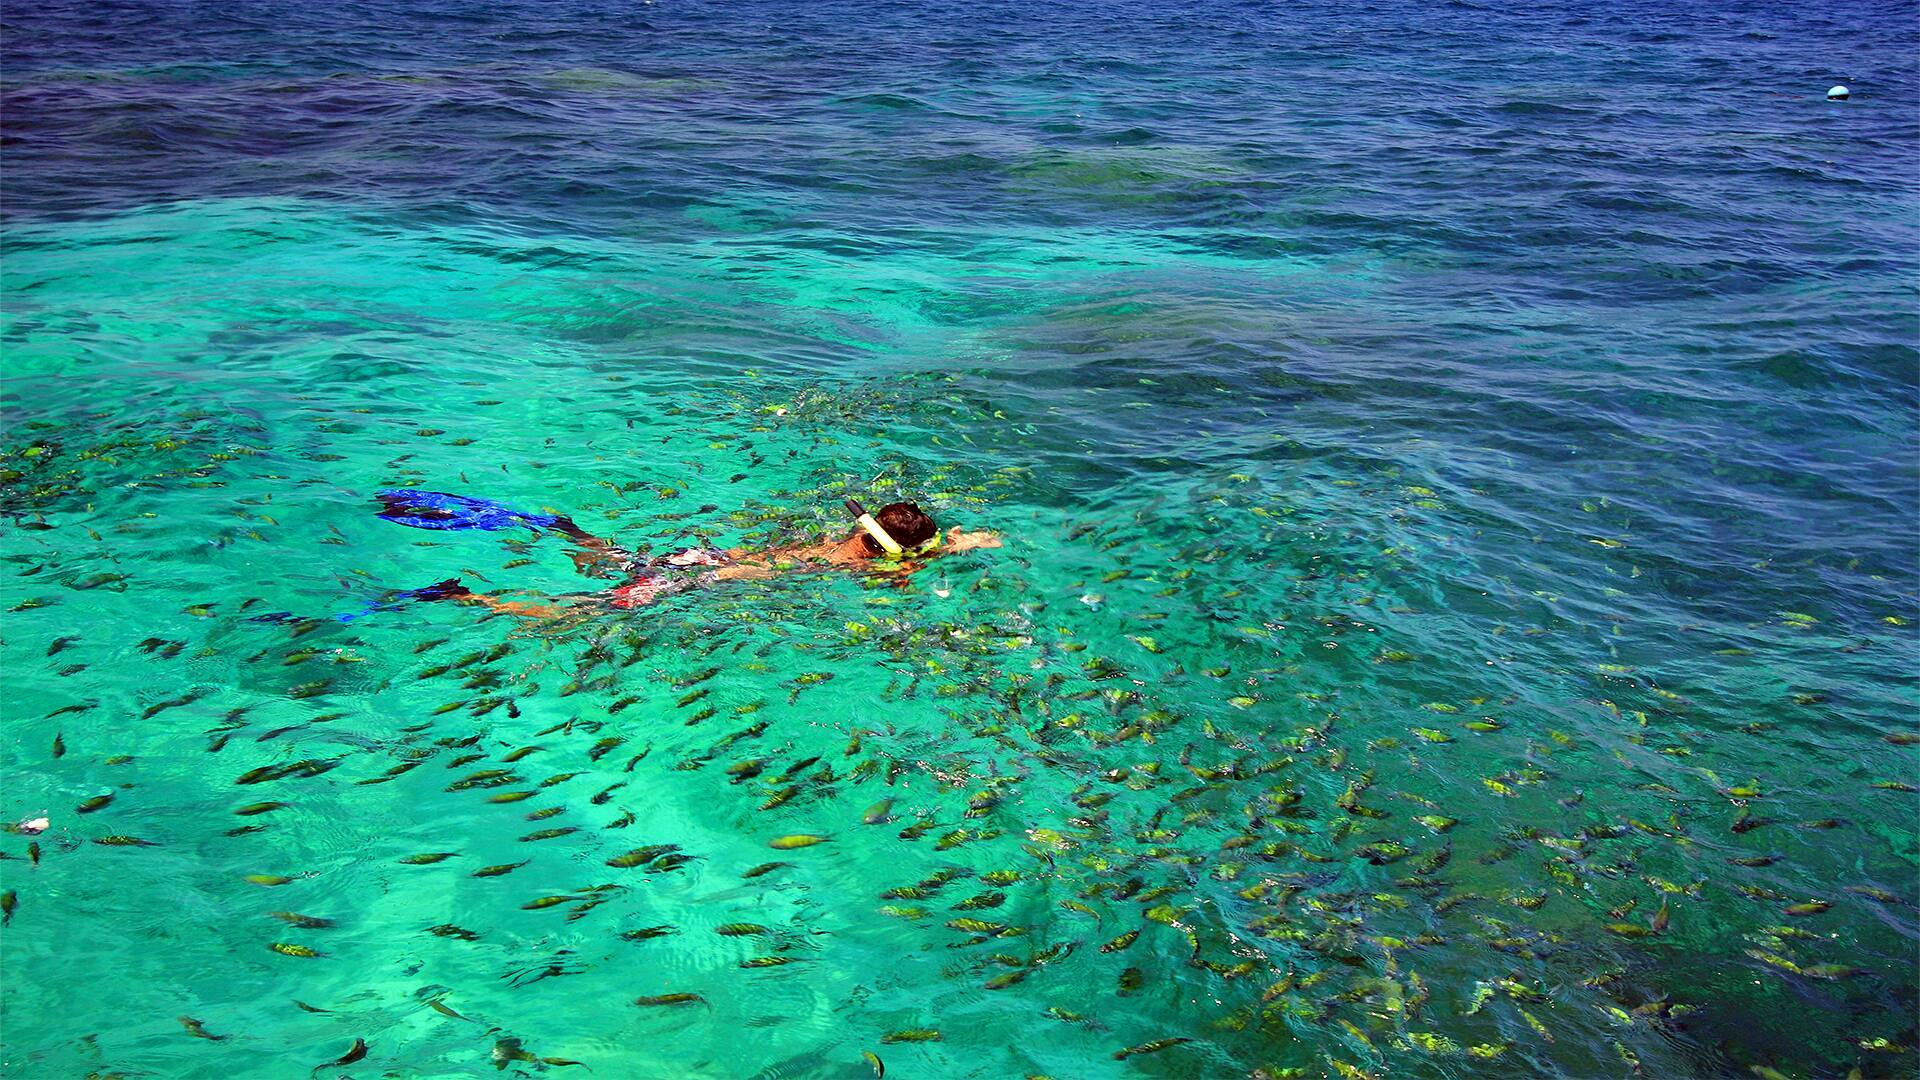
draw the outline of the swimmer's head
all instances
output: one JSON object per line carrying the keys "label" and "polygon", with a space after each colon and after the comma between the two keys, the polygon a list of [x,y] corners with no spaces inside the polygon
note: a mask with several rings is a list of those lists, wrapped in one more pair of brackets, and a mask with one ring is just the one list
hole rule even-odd
{"label": "swimmer's head", "polygon": [[[938,536],[938,528],[933,519],[913,503],[899,502],[883,506],[873,517],[891,537],[904,548],[911,550]],[[879,556],[883,549],[871,536],[861,533],[864,551],[871,556]]]}

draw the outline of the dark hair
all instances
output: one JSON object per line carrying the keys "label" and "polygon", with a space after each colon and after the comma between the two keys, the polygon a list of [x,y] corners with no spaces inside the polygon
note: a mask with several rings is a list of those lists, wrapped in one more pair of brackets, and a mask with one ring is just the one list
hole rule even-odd
{"label": "dark hair", "polygon": [[[890,536],[904,548],[911,549],[923,544],[937,536],[938,527],[932,518],[913,503],[899,502],[886,505],[874,514],[875,519]],[[863,532],[861,536],[866,550],[871,556],[881,553],[881,546],[870,536]]]}

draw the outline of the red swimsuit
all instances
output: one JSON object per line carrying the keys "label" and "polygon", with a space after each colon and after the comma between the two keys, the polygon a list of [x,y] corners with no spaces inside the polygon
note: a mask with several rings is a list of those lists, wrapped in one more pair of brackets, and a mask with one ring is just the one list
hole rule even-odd
{"label": "red swimsuit", "polygon": [[649,604],[663,596],[674,594],[718,579],[710,572],[695,574],[674,574],[670,570],[694,567],[709,567],[726,565],[728,561],[724,556],[706,549],[690,548],[639,569],[631,580],[606,592],[607,602],[614,607],[629,609]]}

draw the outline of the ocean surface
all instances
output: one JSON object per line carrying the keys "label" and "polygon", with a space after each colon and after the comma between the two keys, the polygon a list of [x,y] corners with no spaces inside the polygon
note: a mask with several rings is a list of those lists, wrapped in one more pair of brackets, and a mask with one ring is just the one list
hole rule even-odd
{"label": "ocean surface", "polygon": [[[116,3],[19,0],[0,13],[0,710],[4,1074],[23,1077],[898,1077],[1914,1077],[1920,931],[1920,627],[1920,21],[1913,3],[813,4]],[[441,579],[524,598],[593,592],[557,534],[415,531],[375,517],[377,490],[427,488],[564,514],[637,550],[785,542],[845,531],[842,498],[918,500],[944,524],[999,530],[1005,547],[935,559],[913,578],[821,573],[697,589],[624,612],[578,598],[554,621],[394,596]]]}

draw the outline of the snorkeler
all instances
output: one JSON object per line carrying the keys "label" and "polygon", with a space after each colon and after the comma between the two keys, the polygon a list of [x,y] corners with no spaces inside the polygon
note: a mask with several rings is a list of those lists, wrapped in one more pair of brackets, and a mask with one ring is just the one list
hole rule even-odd
{"label": "snorkeler", "polygon": [[[891,503],[872,516],[854,500],[846,502],[859,527],[845,536],[761,550],[689,548],[664,557],[645,559],[584,531],[565,516],[514,511],[483,500],[424,491],[381,492],[381,518],[428,529],[498,529],[520,525],[563,533],[580,545],[572,555],[577,567],[587,576],[619,576],[622,583],[601,592],[557,597],[557,601],[594,602],[628,610],[694,588],[730,581],[765,579],[788,573],[841,569],[910,575],[935,556],[1002,546],[998,535],[988,531],[967,531],[955,526],[943,536],[933,518],[912,502]],[[499,613],[554,618],[567,612],[563,604],[519,601],[473,592],[452,578],[411,594],[414,599],[447,599],[483,605]]]}

